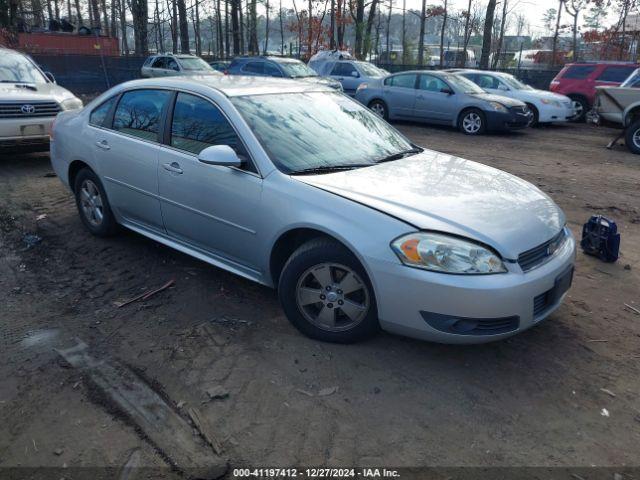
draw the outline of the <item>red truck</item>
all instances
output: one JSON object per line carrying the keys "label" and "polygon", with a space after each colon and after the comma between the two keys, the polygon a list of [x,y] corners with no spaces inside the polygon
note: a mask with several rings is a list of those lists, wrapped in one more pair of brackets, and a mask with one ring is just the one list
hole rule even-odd
{"label": "red truck", "polygon": [[583,121],[586,114],[592,107],[594,100],[597,86],[619,86],[635,69],[640,68],[640,64],[628,62],[579,62],[566,65],[551,82],[549,89],[553,92],[568,96],[573,100],[576,111],[575,121]]}

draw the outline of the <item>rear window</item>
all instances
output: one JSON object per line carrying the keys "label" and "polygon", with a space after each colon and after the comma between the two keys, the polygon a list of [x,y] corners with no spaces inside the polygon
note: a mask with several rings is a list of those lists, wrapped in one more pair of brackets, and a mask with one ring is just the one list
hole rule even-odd
{"label": "rear window", "polygon": [[607,66],[601,73],[596,80],[603,81],[614,82],[621,83],[634,72],[635,68],[634,66]]}
{"label": "rear window", "polygon": [[568,68],[566,72],[562,76],[563,79],[584,79],[588,77],[596,70],[597,66],[595,65],[576,65]]}
{"label": "rear window", "polygon": [[384,81],[385,85],[390,86],[408,88],[415,88],[415,83],[417,78],[417,74],[400,74],[389,77]]}

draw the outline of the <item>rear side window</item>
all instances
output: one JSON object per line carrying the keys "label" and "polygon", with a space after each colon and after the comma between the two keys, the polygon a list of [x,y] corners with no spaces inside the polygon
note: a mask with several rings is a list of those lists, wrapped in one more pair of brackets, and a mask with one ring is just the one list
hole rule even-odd
{"label": "rear side window", "polygon": [[566,72],[563,74],[562,78],[567,79],[585,79],[591,75],[595,71],[597,67],[596,65],[576,65],[568,68]]}
{"label": "rear side window", "polygon": [[449,87],[445,82],[440,79],[430,75],[421,75],[418,88],[421,90],[433,92],[441,92],[442,89],[448,89]]}
{"label": "rear side window", "polygon": [[112,97],[104,102],[99,106],[92,111],[90,115],[89,122],[92,125],[101,127],[106,126],[105,122],[110,111],[116,100],[116,97]]}
{"label": "rear side window", "polygon": [[217,107],[205,99],[189,94],[179,93],[175,104],[171,129],[171,145],[179,149],[198,154],[207,147],[214,145],[227,145],[231,147],[240,155],[246,155],[237,134],[226,118]]}
{"label": "rear side window", "polygon": [[385,85],[389,86],[407,88],[415,88],[415,86],[417,75],[415,74],[400,74],[389,77],[385,80]]}
{"label": "rear side window", "polygon": [[114,114],[113,129],[121,132],[151,141],[157,141],[157,136],[163,108],[170,95],[168,91],[160,90],[134,90],[123,94]]}
{"label": "rear side window", "polygon": [[262,62],[250,62],[245,65],[242,69],[243,72],[261,74],[264,72],[264,63]]}
{"label": "rear side window", "polygon": [[635,67],[631,66],[608,66],[603,70],[597,78],[597,80],[602,81],[614,82],[621,83],[635,71]]}

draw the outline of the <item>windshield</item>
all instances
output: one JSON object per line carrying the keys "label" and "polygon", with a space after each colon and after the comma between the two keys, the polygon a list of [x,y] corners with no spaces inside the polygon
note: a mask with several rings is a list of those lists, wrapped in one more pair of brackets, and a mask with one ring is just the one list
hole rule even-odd
{"label": "windshield", "polygon": [[408,140],[387,123],[360,104],[341,94],[330,92],[307,92],[303,93],[275,94],[236,97],[231,100],[248,124],[278,169],[285,173],[292,173],[313,169],[372,165],[383,158],[413,149]]}
{"label": "windshield", "polygon": [[199,58],[179,58],[180,63],[183,69],[189,71],[213,70],[213,68],[203,60]]}
{"label": "windshield", "polygon": [[386,75],[385,72],[373,65],[365,62],[358,62],[358,66],[364,75],[368,77],[381,77]]}
{"label": "windshield", "polygon": [[9,82],[32,83],[47,83],[47,79],[26,56],[5,51],[0,57],[0,82],[8,83]]}
{"label": "windshield", "polygon": [[517,90],[531,90],[533,88],[523,83],[514,77],[510,75],[501,75],[499,78],[512,89]]}
{"label": "windshield", "polygon": [[301,62],[283,62],[278,64],[280,65],[284,71],[286,76],[291,78],[314,77],[319,75],[312,69],[303,63]]}
{"label": "windshield", "polygon": [[632,88],[640,88],[640,69],[636,69],[621,85],[621,87]]}
{"label": "windshield", "polygon": [[469,94],[486,93],[483,89],[473,82],[464,77],[458,75],[452,74],[444,75],[444,79],[458,91]]}

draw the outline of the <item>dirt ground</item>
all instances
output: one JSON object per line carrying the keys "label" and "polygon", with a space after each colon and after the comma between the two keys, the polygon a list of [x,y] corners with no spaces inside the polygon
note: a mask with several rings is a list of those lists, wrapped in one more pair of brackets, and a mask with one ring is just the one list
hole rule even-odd
{"label": "dirt ground", "polygon": [[[346,346],[320,343],[301,336],[285,319],[273,292],[127,231],[108,240],[91,237],[82,227],[71,195],[52,174],[47,154],[0,158],[0,467],[122,467],[134,450],[140,453],[140,465],[156,468],[153,478],[179,476],[168,468],[162,452],[91,396],[84,376],[61,361],[53,349],[72,345],[77,337],[89,345],[95,357],[117,359],[143,373],[177,406],[198,405],[208,420],[232,466],[520,466],[611,467],[640,466],[640,315],[623,304],[640,309],[640,158],[619,147],[611,151],[603,149],[615,130],[584,125],[551,126],[510,134],[467,137],[449,129],[402,123],[397,126],[417,144],[501,168],[538,185],[563,208],[576,237],[591,214],[602,213],[616,220],[622,236],[621,259],[609,265],[579,253],[574,284],[562,307],[542,324],[509,340],[481,346],[445,346],[384,334],[364,343]],[[160,286],[172,278],[176,285],[148,299],[118,309],[113,303]],[[219,385],[230,393],[227,399],[209,400],[205,390]]]}

